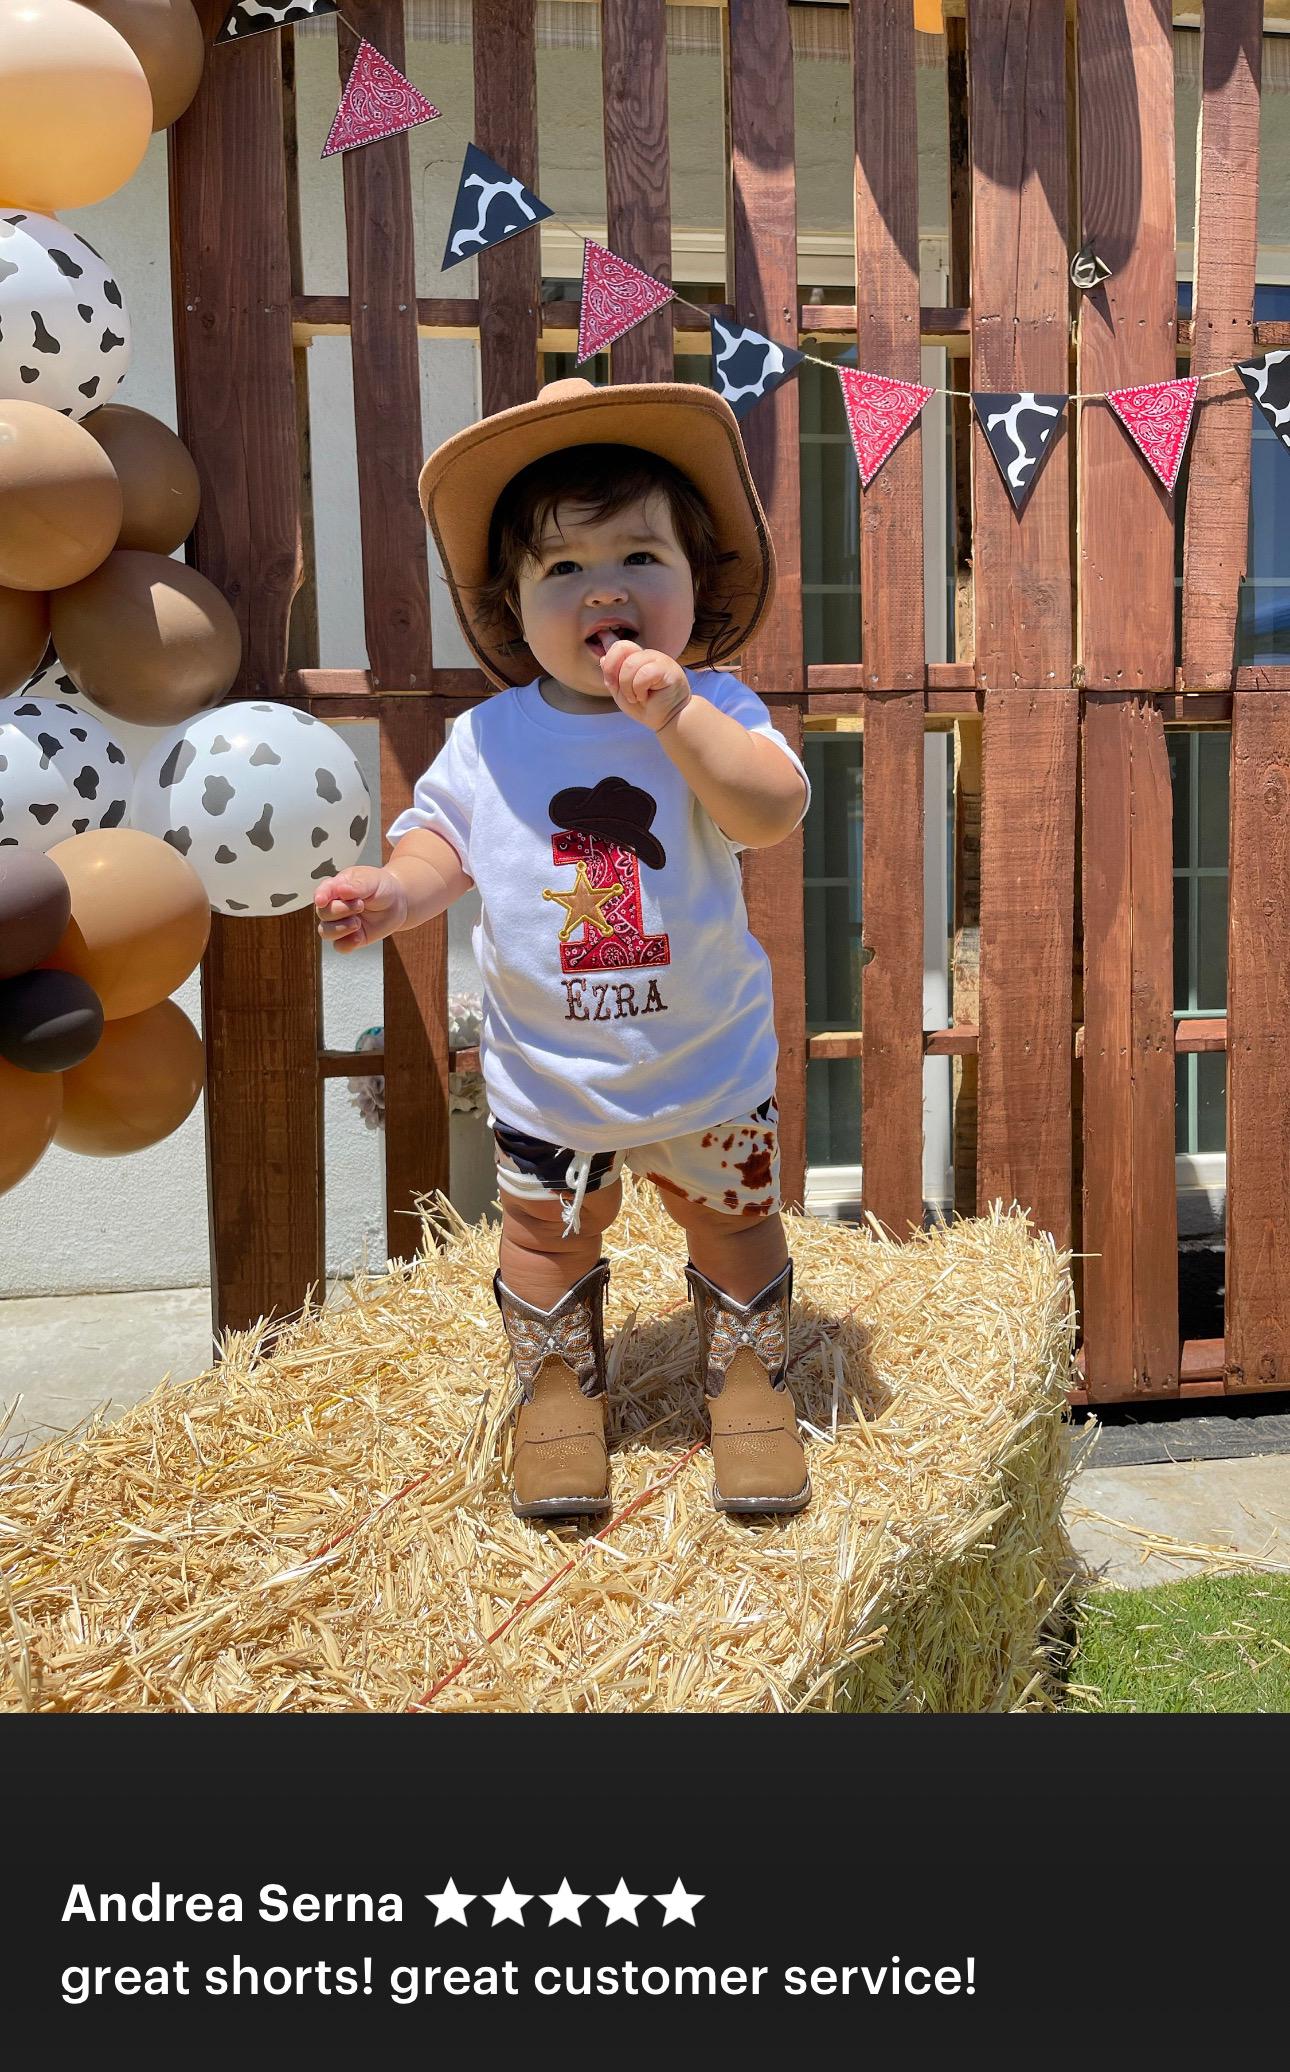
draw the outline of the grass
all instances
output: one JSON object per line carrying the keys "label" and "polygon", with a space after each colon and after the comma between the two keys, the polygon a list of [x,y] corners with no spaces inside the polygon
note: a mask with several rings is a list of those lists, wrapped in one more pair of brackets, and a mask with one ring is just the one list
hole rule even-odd
{"label": "grass", "polygon": [[1068,1669],[1067,1705],[1071,1711],[1118,1713],[1290,1713],[1290,1578],[1244,1575],[1207,1576],[1139,1591],[1104,1590],[1088,1594],[1079,1607],[1076,1645]]}

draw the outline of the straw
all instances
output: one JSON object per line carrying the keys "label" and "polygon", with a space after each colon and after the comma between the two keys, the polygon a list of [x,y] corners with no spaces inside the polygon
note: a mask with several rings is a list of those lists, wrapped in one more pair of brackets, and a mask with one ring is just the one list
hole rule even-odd
{"label": "straw", "polygon": [[465,1223],[440,1195],[425,1203],[422,1255],[358,1277],[280,1328],[227,1334],[217,1365],[191,1382],[167,1382],[131,1411],[0,1463],[0,1708],[40,1711],[774,1711],[1052,1708],[1064,1597],[1074,1568],[1060,1513],[1073,1465],[1061,1428],[1075,1337],[1069,1261],[1015,1204],[894,1242],[874,1220],[857,1227],[786,1215],[797,1280],[790,1365],[815,1494],[796,1518],[745,1520],[714,1513],[693,1323],[683,1295],[684,1240],[649,1185],[627,1176],[623,1209],[609,1236],[614,1517],[607,1523],[557,1528],[516,1520],[508,1503],[514,1381],[491,1292],[496,1226]]}

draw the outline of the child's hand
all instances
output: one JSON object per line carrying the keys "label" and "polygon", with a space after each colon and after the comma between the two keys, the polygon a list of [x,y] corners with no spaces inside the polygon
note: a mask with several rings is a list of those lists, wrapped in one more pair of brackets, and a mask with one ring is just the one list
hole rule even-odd
{"label": "child's hand", "polygon": [[645,650],[629,639],[616,639],[601,660],[602,674],[620,709],[657,733],[687,704],[692,694],[685,672],[678,661],[657,650]]}
{"label": "child's hand", "polygon": [[378,941],[404,925],[408,908],[406,889],[396,874],[386,868],[358,865],[322,882],[315,893],[315,907],[319,916],[318,933],[343,953]]}

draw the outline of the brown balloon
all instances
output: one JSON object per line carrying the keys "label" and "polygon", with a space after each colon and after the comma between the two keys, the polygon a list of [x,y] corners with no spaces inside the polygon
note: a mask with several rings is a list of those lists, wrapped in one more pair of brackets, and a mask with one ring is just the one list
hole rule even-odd
{"label": "brown balloon", "polygon": [[21,689],[40,666],[48,644],[49,614],[47,595],[39,592],[0,588],[0,697]]}
{"label": "brown balloon", "polygon": [[0,851],[0,981],[17,976],[53,954],[65,932],[71,915],[71,893],[66,879],[56,863],[40,852],[18,848]]}
{"label": "brown balloon", "polygon": [[111,554],[86,580],[51,597],[51,632],[62,666],[80,691],[105,713],[128,723],[172,727],[221,701],[234,682],[241,662],[241,637],[236,617],[221,592],[197,571],[157,553],[123,550]]}
{"label": "brown balloon", "polygon": [[155,417],[129,406],[111,403],[82,419],[83,428],[105,449],[121,484],[125,508],[117,547],[168,555],[188,537],[196,520],[201,496],[196,466],[178,436]]}
{"label": "brown balloon", "polygon": [[107,558],[119,535],[124,506],[121,486],[105,450],[79,425],[47,406],[19,400],[0,399],[0,585],[22,591],[46,592],[81,582]]}
{"label": "brown balloon", "polygon": [[200,23],[189,0],[81,0],[90,10],[110,23],[128,43],[142,66],[153,100],[153,132],[166,128],[184,112],[196,93],[204,65],[205,49]]}
{"label": "brown balloon", "polygon": [[35,1167],[52,1141],[63,1110],[63,1077],[58,1074],[35,1076],[0,1059],[0,1195],[16,1185]]}
{"label": "brown balloon", "polygon": [[168,999],[139,1014],[106,1024],[99,1045],[85,1063],[62,1075],[63,1107],[53,1138],[62,1148],[84,1155],[112,1158],[143,1150],[169,1136],[192,1112],[204,1084],[204,1053],[201,1039],[189,1019]]}
{"label": "brown balloon", "polygon": [[211,921],[210,901],[200,879],[178,850],[159,838],[131,829],[94,829],[54,845],[48,853],[66,877],[71,892],[71,920],[55,952],[45,961],[52,967],[77,973],[98,995],[108,1022],[133,1016],[166,999],[194,971],[206,947]]}

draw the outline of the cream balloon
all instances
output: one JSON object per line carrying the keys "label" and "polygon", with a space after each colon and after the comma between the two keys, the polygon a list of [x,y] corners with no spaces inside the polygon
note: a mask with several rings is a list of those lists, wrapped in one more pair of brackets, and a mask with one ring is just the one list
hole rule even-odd
{"label": "cream balloon", "polygon": [[108,557],[119,535],[123,506],[121,486],[106,452],[82,427],[41,404],[0,400],[0,584],[19,590],[46,592],[82,582]]}
{"label": "cream balloon", "polygon": [[93,204],[118,191],[139,168],[152,132],[153,103],[143,65],[117,29],[73,0],[0,0],[0,198],[46,214]]}
{"label": "cream balloon", "polygon": [[80,0],[91,11],[113,25],[130,46],[143,68],[152,98],[152,131],[166,129],[184,112],[196,94],[204,65],[205,47],[201,27],[190,0]]}
{"label": "cream balloon", "polygon": [[106,1157],[127,1155],[158,1143],[180,1126],[195,1106],[204,1083],[204,1051],[200,1035],[174,1001],[167,999],[133,1016],[105,1024],[101,1038],[85,1062],[62,1073],[62,1111],[53,1136],[60,1147],[80,1155]]}
{"label": "cream balloon", "polygon": [[62,1074],[34,1075],[0,1058],[0,1195],[14,1186],[34,1168],[48,1147],[61,1118],[63,1102]]}
{"label": "cream balloon", "polygon": [[175,847],[142,832],[119,828],[87,832],[55,845],[50,855],[67,880],[71,897],[71,921],[56,951],[44,961],[49,967],[75,972],[98,994],[108,1021],[134,1016],[164,1000],[193,972],[206,947],[211,924],[209,902],[200,880]]}

